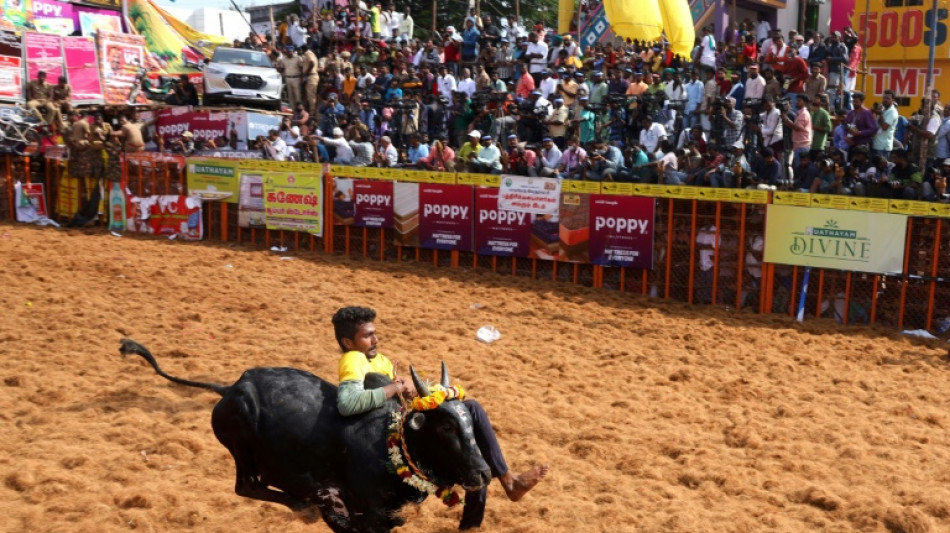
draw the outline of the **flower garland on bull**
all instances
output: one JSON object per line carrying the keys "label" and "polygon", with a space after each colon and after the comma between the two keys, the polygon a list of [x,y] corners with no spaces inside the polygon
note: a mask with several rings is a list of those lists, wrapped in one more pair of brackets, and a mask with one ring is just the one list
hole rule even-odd
{"label": "flower garland on bull", "polygon": [[[387,442],[387,447],[390,463],[391,472],[397,475],[405,483],[420,492],[427,494],[437,494],[446,506],[452,507],[460,503],[460,497],[457,491],[450,487],[439,487],[428,479],[419,467],[413,462],[406,446],[403,434],[403,420],[408,412],[404,407],[392,412],[392,421],[388,429]],[[446,401],[451,399],[464,400],[465,392],[461,386],[453,386],[433,385],[429,395],[414,398],[409,406],[409,411],[426,411],[436,409]]]}

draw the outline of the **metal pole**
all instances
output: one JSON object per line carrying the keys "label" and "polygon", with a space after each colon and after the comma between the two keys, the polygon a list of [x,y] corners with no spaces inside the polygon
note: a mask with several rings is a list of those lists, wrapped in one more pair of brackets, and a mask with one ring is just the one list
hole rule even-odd
{"label": "metal pole", "polygon": [[242,18],[248,25],[252,32],[256,37],[260,38],[260,35],[255,31],[253,26],[244,15],[243,11],[237,5],[234,0],[231,0],[231,3]]}
{"label": "metal pole", "polygon": [[[923,101],[923,118],[922,123],[925,130],[929,123],[933,109],[937,102],[932,101],[934,82],[935,55],[936,33],[929,44],[928,65],[925,84],[926,90]],[[920,155],[919,168],[924,169],[926,164],[927,154],[929,150],[928,145],[930,141],[923,137],[923,148]],[[933,0],[933,6],[931,12],[931,20],[932,28],[936,28],[937,8],[938,0]],[[865,79],[867,78],[867,74],[865,74]]]}
{"label": "metal pole", "polygon": [[[864,55],[863,60],[863,68],[864,72],[862,80],[862,92],[867,93],[867,84],[868,76],[867,59],[868,55],[867,44],[867,40],[865,37],[864,42],[862,47]],[[870,0],[866,0],[866,3],[864,17],[864,35],[867,36],[869,23],[869,12]],[[844,79],[840,83],[844,84]]]}
{"label": "metal pole", "polygon": [[223,37],[224,35],[224,27],[223,16],[223,12],[222,12],[220,13],[219,14],[219,22],[220,32]]}
{"label": "metal pole", "polygon": [[438,35],[437,28],[437,12],[438,0],[432,0],[432,33]]}
{"label": "metal pole", "polygon": [[581,0],[578,0],[576,10],[576,22],[577,38],[577,42],[576,46],[579,47],[580,52],[583,53],[583,49],[581,30]]}

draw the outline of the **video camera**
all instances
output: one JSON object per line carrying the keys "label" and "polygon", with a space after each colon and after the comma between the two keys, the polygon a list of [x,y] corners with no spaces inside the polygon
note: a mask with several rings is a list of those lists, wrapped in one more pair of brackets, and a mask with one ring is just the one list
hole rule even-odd
{"label": "video camera", "polygon": [[410,110],[416,108],[416,102],[410,99],[406,99],[395,99],[390,102],[390,106],[395,110]]}

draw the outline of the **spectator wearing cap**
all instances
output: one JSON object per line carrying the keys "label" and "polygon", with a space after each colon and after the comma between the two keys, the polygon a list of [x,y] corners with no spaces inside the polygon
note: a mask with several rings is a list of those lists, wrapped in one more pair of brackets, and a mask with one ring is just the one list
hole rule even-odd
{"label": "spectator wearing cap", "polygon": [[603,72],[597,70],[593,75],[593,80],[594,82],[590,94],[590,103],[597,106],[604,105],[609,89],[608,85],[604,78]]}
{"label": "spectator wearing cap", "polygon": [[544,98],[550,100],[557,96],[558,78],[554,76],[550,70],[545,70],[541,72],[541,80],[536,89],[539,90]]}
{"label": "spectator wearing cap", "polygon": [[482,148],[480,141],[481,134],[479,130],[473,130],[467,133],[467,139],[465,143],[461,145],[456,155],[456,166],[459,171],[470,171],[470,163],[478,154]]}
{"label": "spectator wearing cap", "polygon": [[787,116],[782,116],[783,124],[791,134],[793,157],[792,166],[797,166],[798,160],[802,153],[809,152],[812,148],[812,121],[809,109],[809,100],[806,95],[800,94],[796,99],[795,105],[796,112],[794,121],[790,120]]}
{"label": "spectator wearing cap", "polygon": [[338,127],[334,127],[331,133],[332,137],[329,138],[321,136],[316,136],[325,146],[334,150],[333,163],[337,164],[346,165],[352,164],[354,157],[354,151],[350,145],[344,137],[342,129]]}
{"label": "spectator wearing cap", "polygon": [[564,98],[557,97],[553,100],[553,104],[548,115],[544,120],[544,124],[547,128],[548,135],[559,149],[564,147],[566,143],[567,128],[569,115],[569,110],[564,104]]}
{"label": "spectator wearing cap", "polygon": [[587,146],[595,140],[595,114],[589,109],[589,98],[585,96],[581,96],[578,100],[578,105],[575,111],[575,117],[572,121],[576,126],[579,139],[582,145]]}
{"label": "spectator wearing cap", "polygon": [[542,146],[540,154],[540,167],[538,173],[541,177],[549,177],[557,174],[562,156],[562,150],[556,145],[551,137],[546,137],[542,139]]}
{"label": "spectator wearing cap", "polygon": [[753,101],[756,105],[765,97],[766,81],[759,73],[759,66],[756,64],[750,64],[747,68],[748,73],[744,85],[744,99]]}
{"label": "spectator wearing cap", "polygon": [[564,76],[557,90],[557,95],[564,99],[564,104],[570,108],[574,105],[578,96],[579,88],[580,88],[578,82],[569,73],[565,73],[565,78]]}
{"label": "spectator wearing cap", "polygon": [[643,80],[644,76],[642,71],[638,70],[634,73],[634,80],[629,84],[625,94],[628,96],[634,96],[639,97],[647,91],[649,87]]}
{"label": "spectator wearing cap", "polygon": [[481,149],[471,159],[469,167],[471,172],[482,173],[500,174],[502,171],[501,150],[494,144],[491,135],[483,135],[480,139]]}
{"label": "spectator wearing cap", "polygon": [[288,102],[292,108],[296,107],[297,103],[304,101],[302,97],[303,92],[302,87],[303,62],[300,56],[294,54],[294,47],[290,46],[284,50],[284,57],[282,58],[284,83],[286,90]]}

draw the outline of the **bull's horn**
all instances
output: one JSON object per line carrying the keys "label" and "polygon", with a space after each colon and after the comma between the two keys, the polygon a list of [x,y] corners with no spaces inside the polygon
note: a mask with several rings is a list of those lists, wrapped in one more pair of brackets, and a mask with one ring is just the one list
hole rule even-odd
{"label": "bull's horn", "polygon": [[441,367],[441,378],[440,383],[442,387],[446,388],[450,387],[450,380],[449,375],[446,364],[442,360]]}
{"label": "bull's horn", "polygon": [[414,367],[410,366],[410,371],[412,379],[417,391],[418,395],[421,397],[429,396],[428,388],[424,382],[420,379],[418,375],[414,369]]}

